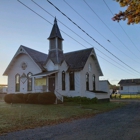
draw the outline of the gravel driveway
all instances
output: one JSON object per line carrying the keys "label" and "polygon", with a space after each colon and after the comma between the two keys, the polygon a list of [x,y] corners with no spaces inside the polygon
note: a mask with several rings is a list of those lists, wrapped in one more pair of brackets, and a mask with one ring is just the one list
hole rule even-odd
{"label": "gravel driveway", "polygon": [[140,140],[140,102],[132,102],[125,107],[101,114],[99,114],[91,118],[85,119],[76,120],[71,122],[59,124],[60,125],[49,126],[21,131],[9,133],[3,136],[0,136],[0,140]]}

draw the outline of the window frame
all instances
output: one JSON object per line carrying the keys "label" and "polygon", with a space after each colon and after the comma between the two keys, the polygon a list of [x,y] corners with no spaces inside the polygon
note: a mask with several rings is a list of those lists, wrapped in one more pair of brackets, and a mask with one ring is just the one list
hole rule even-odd
{"label": "window frame", "polygon": [[74,71],[70,71],[69,74],[69,81],[70,85],[69,83],[70,89],[71,90],[75,90],[75,76]]}
{"label": "window frame", "polygon": [[90,73],[92,70],[92,64],[90,62],[88,67],[89,71]]}
{"label": "window frame", "polygon": [[32,83],[33,81],[31,75],[32,77],[32,73],[30,71],[27,75],[27,91],[32,91]]}
{"label": "window frame", "polygon": [[15,77],[15,92],[20,92],[20,74],[16,74]]}
{"label": "window frame", "polygon": [[50,50],[56,49],[56,41],[53,37],[53,39],[50,39]]}
{"label": "window frame", "polygon": [[89,91],[89,73],[87,71],[86,76],[86,90]]}
{"label": "window frame", "polygon": [[92,76],[93,87],[93,91],[96,91],[96,77],[94,73]]}
{"label": "window frame", "polygon": [[62,50],[62,40],[58,38],[57,40],[58,44],[57,42],[58,46],[58,49]]}
{"label": "window frame", "polygon": [[65,71],[62,71],[62,90],[65,90]]}

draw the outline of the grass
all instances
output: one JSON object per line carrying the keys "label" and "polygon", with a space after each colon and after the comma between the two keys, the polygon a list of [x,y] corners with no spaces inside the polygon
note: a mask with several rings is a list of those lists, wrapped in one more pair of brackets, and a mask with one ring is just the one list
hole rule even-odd
{"label": "grass", "polygon": [[124,105],[124,103],[112,103],[114,102],[106,103],[95,104],[85,105],[81,105],[74,103],[67,103],[56,105],[45,105],[25,104],[8,104],[4,102],[1,101],[0,104],[0,134],[2,134],[13,131],[26,129],[29,128],[33,128],[41,126],[50,125],[60,123],[67,121],[71,121],[71,120],[85,117],[89,117],[99,113],[114,109],[118,107],[120,107]]}
{"label": "grass", "polygon": [[7,94],[4,94],[0,93],[0,101],[3,101],[4,100],[4,96]]}
{"label": "grass", "polygon": [[128,94],[124,95],[121,94],[121,99],[140,99],[140,94],[134,94],[136,95],[132,94]]}
{"label": "grass", "polygon": [[120,99],[140,99],[140,94],[112,94],[112,98],[115,99],[113,98]]}

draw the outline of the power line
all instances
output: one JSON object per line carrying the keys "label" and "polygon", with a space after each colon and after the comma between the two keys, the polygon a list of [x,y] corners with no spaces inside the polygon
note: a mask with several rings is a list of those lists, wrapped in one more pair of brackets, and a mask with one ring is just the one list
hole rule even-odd
{"label": "power line", "polygon": [[114,47],[117,49],[126,56],[130,59],[132,60],[132,59],[136,62],[139,63],[139,62],[132,58],[131,59],[130,56],[125,53],[120,49],[116,46],[108,39],[95,28],[81,15],[70,5],[67,1],[63,0],[72,10],[76,13],[89,25],[98,33],[108,42]]}
{"label": "power line", "polygon": [[[123,28],[119,22],[118,22],[120,27],[129,39],[131,42],[139,52],[140,52],[140,51],[137,46],[136,46],[132,40]],[[114,15],[107,3],[103,0],[103,1],[110,12],[114,17]]]}
{"label": "power line", "polygon": [[85,3],[89,8],[100,20],[108,29],[119,41],[124,45],[122,46],[126,46],[124,47],[132,53],[132,54],[138,58],[140,57],[138,57],[125,45],[117,36],[106,24],[99,16],[93,9],[94,8],[90,8],[92,7],[84,0],[83,0]]}
{"label": "power line", "polygon": [[91,36],[84,30],[78,25],[70,18],[65,14],[58,8],[52,3],[48,0],[47,1],[56,9],[63,15],[68,19],[70,20],[68,21],[70,21],[76,26],[84,33],[89,37],[100,46],[109,53],[117,59],[122,63],[131,69],[140,74],[140,72],[139,72],[131,67],[127,64],[121,60],[116,56],[108,50],[102,45]]}
{"label": "power line", "polygon": [[[16,0],[19,2],[23,5],[34,13],[38,16],[52,25],[53,24],[39,14],[26,5],[19,0]],[[86,47],[81,43],[73,38],[69,35],[65,33],[65,32],[61,30],[61,31],[75,41],[84,47],[86,48],[88,47]],[[110,65],[111,64],[117,67],[119,67],[113,64],[110,62]],[[109,62],[110,61],[108,61],[102,57],[105,61]],[[101,50],[100,52],[102,53]],[[99,50],[98,49],[98,51],[99,51]],[[104,53],[103,52],[103,54],[104,54]],[[123,68],[121,68],[121,69],[122,69]],[[124,71],[124,70],[123,69],[123,71]],[[119,69],[120,69],[120,68],[119,68]]]}
{"label": "power line", "polygon": [[[26,5],[19,0],[16,0],[23,5],[34,13],[38,16],[52,25],[53,25],[51,22],[46,19],[36,12]],[[83,44],[76,40],[72,37],[62,30],[59,30],[68,36],[75,41],[84,47],[86,48],[88,48],[83,45]]]}
{"label": "power line", "polygon": [[[71,29],[59,20],[57,19],[60,23],[66,27],[80,38],[90,45],[92,47],[93,47],[98,51],[110,59],[113,59],[107,55],[95,47],[83,38]],[[31,1],[44,11],[53,17],[56,17],[51,14],[49,13],[51,12],[49,12],[43,8],[43,7],[38,4],[39,3],[34,2],[34,0],[31,0]],[[117,61],[113,60],[114,62],[120,65]],[[86,49],[88,47],[86,47],[83,45]],[[123,65],[120,66],[124,67]],[[125,68],[125,69],[126,69],[127,68]]]}
{"label": "power line", "polygon": [[120,67],[114,64],[106,59],[102,57],[98,54],[97,56],[101,58],[107,62],[122,70],[123,71],[124,71],[132,75],[133,75],[133,74],[129,72],[124,69],[121,68],[123,67]]}

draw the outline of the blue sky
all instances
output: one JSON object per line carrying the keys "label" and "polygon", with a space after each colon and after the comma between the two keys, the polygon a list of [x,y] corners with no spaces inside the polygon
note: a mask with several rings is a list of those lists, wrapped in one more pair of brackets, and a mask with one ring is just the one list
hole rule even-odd
{"label": "blue sky", "polygon": [[[33,0],[37,3],[50,13],[50,15],[41,9],[30,0],[20,0],[22,2],[44,18],[50,22],[44,20],[28,9],[16,0],[5,0],[0,2],[0,84],[7,84],[7,77],[2,75],[13,57],[20,45],[23,45],[42,52],[47,53],[49,48],[49,43],[47,39],[49,37],[51,30],[55,15],[58,21],[58,25],[61,31],[62,37],[64,38],[63,47],[64,52],[68,52],[88,48],[94,47],[99,61],[100,66],[103,72],[104,76],[100,77],[100,79],[109,80],[111,84],[117,84],[121,79],[140,78],[140,50],[139,43],[140,37],[138,32],[140,28],[139,24],[137,25],[127,25],[126,21],[121,21],[120,23],[112,21],[111,18],[113,17],[112,13],[114,14],[125,8],[120,8],[119,4],[113,0],[58,0],[51,0],[51,2],[70,18],[98,42],[97,43],[89,37],[79,29],[64,16],[45,0]],[[101,48],[102,45],[105,49]],[[106,48],[110,53],[105,50]],[[76,12],[73,10],[75,8]],[[110,9],[112,12],[111,14]],[[99,44],[100,42],[101,46]]]}

